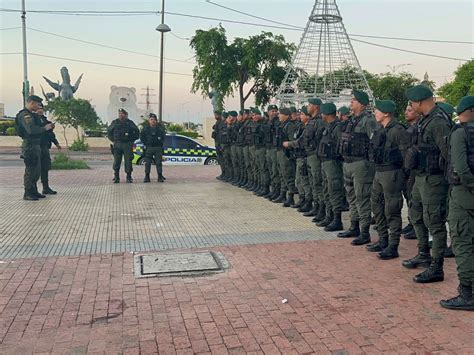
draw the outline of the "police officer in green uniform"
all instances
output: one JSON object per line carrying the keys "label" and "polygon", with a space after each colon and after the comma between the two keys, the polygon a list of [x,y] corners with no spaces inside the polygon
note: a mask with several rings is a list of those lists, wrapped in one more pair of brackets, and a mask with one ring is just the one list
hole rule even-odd
{"label": "police officer in green uniform", "polygon": [[246,167],[246,162],[245,157],[244,150],[246,146],[246,135],[245,126],[246,122],[244,119],[243,113],[240,111],[237,119],[238,123],[238,126],[234,128],[237,129],[237,143],[236,141],[239,166],[238,165],[239,173],[239,180],[237,186],[242,188],[247,182],[248,177]]}
{"label": "police officer in green uniform", "polygon": [[224,123],[225,117],[223,120],[222,114],[224,114],[220,111],[214,111],[215,124],[212,127],[213,131],[212,134],[212,138],[215,140],[216,156],[221,172],[220,176],[215,177],[220,181],[223,177],[223,167],[222,154],[222,150],[220,146],[220,140],[219,133],[221,126],[226,123]]}
{"label": "police officer in green uniform", "polygon": [[266,173],[268,176],[268,192],[261,197],[269,199],[271,198],[275,191],[273,163],[273,155],[277,156],[276,155],[276,151],[273,146],[273,129],[274,119],[278,120],[273,111],[273,108],[277,109],[275,105],[270,105],[267,109],[267,116],[268,116],[265,120],[263,128],[264,136],[264,140],[266,160]]}
{"label": "police officer in green uniform", "polygon": [[239,124],[238,119],[239,115],[235,116],[237,117],[231,116],[231,132],[230,136],[231,140],[231,151],[232,169],[233,173],[232,180],[229,182],[236,187],[238,181],[240,177],[240,163],[238,159],[238,149],[237,145],[238,133],[238,126]]}
{"label": "police officer in green uniform", "polygon": [[322,169],[324,182],[324,189],[326,205],[326,218],[322,221],[317,223],[318,226],[323,227],[325,231],[338,231],[343,230],[342,218],[341,218],[344,202],[344,188],[342,164],[342,158],[338,152],[338,145],[341,135],[341,123],[336,116],[336,106],[332,103],[326,103],[321,106],[322,116],[327,125],[323,131],[318,150],[318,155],[322,162]]}
{"label": "police officer in green uniform", "polygon": [[232,183],[235,186],[240,186],[243,180],[242,162],[243,158],[243,136],[241,133],[241,129],[243,122],[243,115],[239,114],[232,128],[232,135],[235,148],[235,159],[236,181]]}
{"label": "police officer in green uniform", "polygon": [[[56,194],[58,193],[49,186],[49,171],[51,168],[51,161],[50,150],[53,144],[60,150],[62,149],[56,137],[53,129],[44,132],[41,136],[40,141],[40,148],[41,152],[40,156],[41,174],[40,174],[43,187],[42,193],[46,195],[47,194]],[[43,104],[40,104],[40,106],[36,112],[35,112],[40,118],[42,126],[46,126],[48,124],[53,124],[47,118],[44,114]]]}
{"label": "police officer in green uniform", "polygon": [[254,118],[255,114],[250,111],[250,118],[251,116],[250,122],[247,128],[250,135],[249,142],[249,165],[250,163],[249,171],[251,178],[252,184],[246,189],[249,191],[256,191],[258,188],[258,182],[259,176],[258,167],[256,163],[256,148],[254,139],[256,122]]}
{"label": "police officer in green uniform", "polygon": [[220,141],[220,145],[222,150],[223,158],[223,177],[222,181],[228,182],[232,180],[233,173],[233,169],[231,157],[231,128],[232,118],[237,116],[237,111],[228,111],[225,120],[225,125],[221,125],[219,133]]}
{"label": "police officer in green uniform", "polygon": [[[430,283],[444,280],[443,264],[447,239],[446,222],[448,184],[445,180],[442,161],[446,161],[448,153],[447,140],[452,124],[446,117],[445,112],[435,104],[432,91],[424,85],[418,85],[407,90],[406,95],[415,111],[423,115],[418,123],[411,140],[412,145],[407,151],[405,158],[406,167],[414,172],[415,178],[412,194],[412,207],[410,211],[410,219],[413,223],[418,241],[418,254],[414,258],[403,261],[403,266],[410,268],[415,268],[419,266],[429,266],[427,270],[415,276],[414,281],[418,283]],[[433,235],[432,258],[429,249],[429,233]]]}
{"label": "police officer in green uniform", "polygon": [[[350,109],[346,106],[342,106],[338,109],[337,116],[340,122],[341,127],[341,131],[344,131],[349,119],[351,114]],[[349,205],[346,196],[346,190],[344,187],[343,191],[344,197],[343,211],[349,211]]]}
{"label": "police officer in green uniform", "polygon": [[155,161],[158,178],[158,182],[164,182],[162,165],[163,147],[166,135],[166,131],[163,125],[158,124],[157,116],[153,113],[149,114],[148,124],[143,129],[140,134],[140,139],[144,145],[145,153],[145,172],[144,183],[150,182],[150,173],[152,162]]}
{"label": "police officer in green uniform", "polygon": [[308,100],[307,111],[311,117],[306,126],[301,139],[307,156],[306,160],[308,169],[308,178],[312,188],[312,209],[302,214],[305,216],[314,217],[313,222],[324,220],[325,212],[325,207],[322,182],[322,171],[321,162],[317,154],[318,145],[325,127],[325,123],[322,119],[320,112],[320,108],[322,101],[318,98],[310,98]]}
{"label": "police officer in green uniform", "polygon": [[409,137],[404,126],[396,121],[394,114],[397,107],[392,100],[378,100],[375,104],[375,119],[382,126],[376,130],[371,140],[369,151],[369,158],[375,165],[376,172],[374,178],[371,196],[372,211],[374,215],[379,238],[378,242],[367,246],[368,251],[377,252],[380,259],[387,260],[399,257],[398,250],[402,225],[401,211],[403,204],[402,192],[405,176],[403,170],[403,157],[409,144]]}
{"label": "police officer in green uniform", "polygon": [[267,150],[270,161],[269,167],[271,166],[270,174],[271,176],[271,182],[272,194],[266,198],[272,201],[280,198],[281,192],[281,174],[279,169],[279,165],[277,157],[277,149],[278,143],[276,133],[278,128],[280,124],[279,117],[279,108],[275,105],[269,105],[267,110],[269,115],[270,133],[272,134],[270,148]]}
{"label": "police officer in green uniform", "polygon": [[255,159],[257,187],[253,191],[257,196],[261,196],[266,195],[269,191],[269,177],[266,160],[265,132],[265,125],[266,123],[262,115],[260,110],[257,108],[252,108],[253,120],[254,120],[253,133],[253,139],[255,147]]}
{"label": "police officer in green uniform", "polygon": [[46,196],[39,193],[37,189],[37,182],[40,177],[41,171],[40,158],[41,160],[41,147],[40,149],[41,136],[44,132],[54,130],[54,124],[50,123],[43,126],[39,117],[34,113],[40,106],[42,99],[36,95],[32,95],[27,98],[26,107],[17,113],[15,120],[15,127],[18,134],[22,139],[22,156],[25,165],[24,182],[24,200],[33,201]]}
{"label": "police officer in green uniform", "polygon": [[[413,131],[416,129],[416,125],[421,117],[422,116],[412,108],[410,104],[407,104],[405,111],[405,117],[407,124],[407,133],[410,137],[413,135]],[[415,176],[410,170],[405,168],[405,181],[403,189],[403,194],[406,200],[409,212],[412,207],[411,200],[411,196],[415,178]],[[409,223],[402,229],[401,235],[406,239],[416,239],[416,235],[412,224],[409,219]],[[410,212],[407,214],[410,215]]]}
{"label": "police officer in green uniform", "polygon": [[361,245],[370,243],[371,240],[370,235],[371,210],[370,199],[373,179],[375,172],[375,167],[373,163],[368,160],[367,152],[369,147],[370,140],[376,128],[376,122],[374,116],[367,108],[369,101],[369,97],[367,93],[359,90],[353,90],[353,95],[351,101],[351,110],[354,115],[350,118],[344,131],[341,137],[340,150],[344,160],[343,168],[345,181],[346,195],[349,203],[351,219],[351,225],[349,230],[338,234],[338,237],[358,237],[351,242],[352,245]]}
{"label": "police officer in green uniform", "polygon": [[[290,119],[291,111],[289,108],[280,108],[279,115],[280,124],[276,133],[278,143],[277,152],[277,158],[279,163],[281,174],[282,174],[281,187],[282,196],[286,199],[283,204],[284,207],[290,207],[294,202],[294,194],[297,192],[295,184],[295,164],[290,161],[290,157],[287,149],[283,147],[283,142],[293,140],[297,125],[296,121]],[[280,202],[278,199],[273,202]]]}
{"label": "police officer in green uniform", "polygon": [[113,183],[120,183],[120,178],[119,173],[123,155],[127,183],[133,183],[132,175],[133,167],[132,168],[133,150],[133,144],[135,140],[139,138],[139,130],[135,123],[129,119],[127,111],[122,108],[118,110],[119,117],[112,122],[108,128],[107,133],[108,139],[113,142],[113,149],[114,161],[113,165],[114,175]]}
{"label": "police officer in green uniform", "polygon": [[307,128],[310,116],[305,105],[299,111],[300,116],[299,123],[292,141],[283,142],[283,147],[291,150],[296,158],[296,168],[295,183],[299,193],[299,202],[290,207],[298,208],[298,212],[308,212],[312,207],[312,186],[310,183],[308,175],[308,168],[306,159],[307,157],[304,142],[304,135]]}
{"label": "police officer in green uniform", "polygon": [[246,175],[246,179],[245,184],[243,184],[242,188],[246,189],[250,188],[253,183],[253,175],[251,171],[250,150],[250,145],[252,142],[252,121],[249,114],[248,115],[244,109],[239,112],[243,115],[243,122],[244,122],[242,127],[244,136],[244,140],[245,144],[243,148],[244,160],[244,170]]}
{"label": "police officer in green uniform", "polygon": [[460,124],[454,125],[449,140],[449,156],[446,174],[451,187],[450,191],[448,220],[452,237],[459,282],[458,296],[445,300],[440,301],[441,306],[449,309],[474,311],[474,299],[473,295],[474,283],[474,96],[463,97],[457,107],[457,112]]}

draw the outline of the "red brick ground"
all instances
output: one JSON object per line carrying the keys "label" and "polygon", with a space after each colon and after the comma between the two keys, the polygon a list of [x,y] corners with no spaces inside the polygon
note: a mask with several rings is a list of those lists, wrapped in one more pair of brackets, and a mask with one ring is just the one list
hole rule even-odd
{"label": "red brick ground", "polygon": [[[267,354],[320,353],[348,354],[371,353],[441,353],[464,354],[474,353],[474,313],[443,310],[438,304],[439,299],[453,295],[457,284],[453,259],[446,261],[446,282],[429,285],[414,284],[410,278],[418,271],[402,269],[399,260],[382,262],[361,248],[351,247],[346,240],[295,243],[265,244],[252,246],[222,247],[214,250],[223,252],[232,265],[231,269],[215,276],[194,278],[162,278],[134,279],[132,267],[133,256],[129,254],[66,257],[5,261],[0,264],[0,353],[73,353],[142,354],[243,353]],[[413,241],[404,241],[402,255],[409,255],[416,245]],[[281,301],[285,298],[289,300],[285,305]]]}

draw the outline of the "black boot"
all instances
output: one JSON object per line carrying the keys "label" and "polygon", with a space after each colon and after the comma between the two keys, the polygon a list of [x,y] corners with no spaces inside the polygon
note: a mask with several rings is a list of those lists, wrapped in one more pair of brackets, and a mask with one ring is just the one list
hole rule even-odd
{"label": "black boot", "polygon": [[286,200],[283,204],[283,207],[290,207],[293,203],[294,205],[294,193],[289,192],[288,195],[287,199]]}
{"label": "black boot", "polygon": [[444,253],[444,257],[447,258],[451,258],[455,257],[455,255],[452,248],[452,239],[451,242],[449,246],[445,249]]}
{"label": "black boot", "polygon": [[370,243],[371,242],[370,231],[369,233],[370,226],[364,226],[361,228],[361,232],[360,235],[356,239],[352,240],[351,244],[355,246],[358,246]]}
{"label": "black boot", "polygon": [[120,179],[119,172],[117,171],[115,172],[114,173],[113,183],[119,183],[120,181]]}
{"label": "black boot", "polygon": [[426,283],[439,282],[444,280],[444,276],[443,265],[444,261],[443,257],[439,258],[433,258],[433,259],[429,267],[424,271],[413,278],[414,282],[419,283]]}
{"label": "black boot", "polygon": [[312,200],[306,200],[304,204],[299,209],[298,207],[298,212],[306,213],[307,212],[311,211],[313,205]]}
{"label": "black boot", "polygon": [[265,188],[264,186],[257,195],[257,196],[262,197],[266,196],[269,192],[269,188],[267,187]]}
{"label": "black boot", "polygon": [[324,203],[320,204],[319,203],[319,208],[318,212],[314,218],[311,220],[315,223],[323,221],[326,217],[326,211],[325,213],[326,208]]}
{"label": "black boot", "polygon": [[341,212],[336,212],[335,214],[334,212],[334,217],[330,224],[323,229],[326,231],[331,232],[343,230],[342,218],[341,217]]}
{"label": "black boot", "polygon": [[43,188],[42,193],[46,195],[47,194],[53,194],[51,195],[57,194],[57,192],[51,189],[48,182],[44,183],[43,184]]}
{"label": "black boot", "polygon": [[305,204],[305,197],[300,195],[298,202],[299,203],[292,204],[290,207],[299,209],[301,207]]}
{"label": "black boot", "polygon": [[399,256],[398,251],[398,245],[389,245],[382,251],[378,254],[378,257],[382,260],[389,260],[400,257]]}
{"label": "black boot", "polygon": [[332,221],[334,217],[333,213],[331,210],[330,212],[326,214],[325,218],[321,221],[315,224],[319,227],[325,227],[329,225]]}
{"label": "black boot", "polygon": [[131,173],[127,173],[126,178],[126,182],[129,183],[133,183],[133,181]]}
{"label": "black boot", "polygon": [[429,249],[425,250],[419,250],[418,254],[414,257],[410,259],[402,261],[402,265],[405,267],[411,269],[419,267],[419,266],[424,267],[428,267],[431,263],[432,259],[430,255]]}
{"label": "black boot", "polygon": [[32,189],[31,193],[38,198],[45,198],[46,196],[40,193],[39,192],[36,186],[35,186],[33,190]]}
{"label": "black boot", "polygon": [[403,228],[401,234],[404,238],[405,239],[409,240],[410,239],[416,239],[416,234],[413,226],[410,222],[408,225]]}
{"label": "black boot", "polygon": [[340,233],[338,233],[337,237],[342,238],[349,238],[358,237],[360,234],[359,221],[357,220],[353,221],[351,221],[351,225],[348,230]]}
{"label": "black boot", "polygon": [[30,201],[35,201],[39,200],[39,198],[33,194],[31,190],[26,190],[23,197],[23,200]]}
{"label": "black boot", "polygon": [[157,181],[161,183],[163,183],[165,180],[162,175],[163,174],[159,174],[158,177]]}
{"label": "black boot", "polygon": [[286,191],[281,191],[279,195],[276,199],[272,200],[272,202],[277,203],[281,203],[285,202],[286,196]]}
{"label": "black boot", "polygon": [[150,177],[149,173],[145,173],[145,176],[143,182],[145,183],[149,183],[150,181]]}
{"label": "black boot", "polygon": [[369,252],[382,252],[388,245],[388,238],[387,236],[381,237],[383,236],[380,236],[378,241],[375,243],[367,245],[366,247]]}
{"label": "black boot", "polygon": [[342,207],[342,211],[345,212],[349,211],[349,205],[347,201],[347,199],[344,199]]}
{"label": "black boot", "polygon": [[312,208],[307,212],[303,213],[303,216],[309,217],[313,217],[317,215],[319,211],[319,203],[315,201],[313,201]]}
{"label": "black boot", "polygon": [[271,201],[272,201],[278,198],[280,194],[279,189],[274,189],[270,197],[267,198]]}
{"label": "black boot", "polygon": [[267,199],[269,199],[273,194],[273,192],[269,190],[268,189],[266,194],[261,197],[263,197]]}
{"label": "black boot", "polygon": [[459,284],[458,289],[459,295],[450,299],[440,301],[440,305],[445,308],[455,310],[461,310],[474,311],[474,306],[473,289],[471,285],[470,286]]}

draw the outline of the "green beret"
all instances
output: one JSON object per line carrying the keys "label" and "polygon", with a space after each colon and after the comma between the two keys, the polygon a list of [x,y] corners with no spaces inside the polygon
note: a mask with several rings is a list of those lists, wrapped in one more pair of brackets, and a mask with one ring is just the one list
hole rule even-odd
{"label": "green beret", "polygon": [[376,100],[375,104],[375,108],[384,113],[394,113],[396,109],[396,105],[393,101],[389,100]]}
{"label": "green beret", "polygon": [[27,98],[27,102],[29,101],[33,101],[38,103],[42,103],[43,99],[40,97],[36,95],[31,95]]}
{"label": "green beret", "polygon": [[336,113],[337,109],[335,105],[336,104],[329,102],[331,103],[325,103],[321,105],[321,113],[325,115],[331,115]]}
{"label": "green beret", "polygon": [[424,85],[420,84],[406,90],[406,96],[410,101],[417,102],[425,100],[433,96],[433,93],[431,89]]}
{"label": "green beret", "polygon": [[217,114],[221,115],[222,113],[222,111],[216,110],[215,109],[214,113]]}
{"label": "green beret", "polygon": [[278,110],[278,109],[277,105],[269,105],[267,109],[267,111],[274,110]]}
{"label": "green beret", "polygon": [[309,114],[307,108],[307,106],[302,106],[300,110],[299,111],[299,112],[304,114],[308,116]]}
{"label": "green beret", "polygon": [[228,114],[229,116],[236,117],[238,116],[238,113],[235,111],[229,111]]}
{"label": "green beret", "polygon": [[352,94],[359,103],[363,105],[368,105],[369,103],[369,97],[367,93],[363,91],[359,90],[353,90]]}
{"label": "green beret", "polygon": [[224,111],[223,113],[222,111],[222,116],[223,118],[227,118],[229,115],[229,113]]}
{"label": "green beret", "polygon": [[253,108],[251,109],[252,113],[256,114],[261,115],[261,111],[257,108]]}
{"label": "green beret", "polygon": [[437,102],[436,105],[441,108],[444,112],[450,116],[453,114],[455,110],[453,106],[447,103],[443,102]]}
{"label": "green beret", "polygon": [[281,114],[289,116],[291,113],[290,109],[288,108],[280,108],[279,111]]}
{"label": "green beret", "polygon": [[347,106],[343,106],[339,108],[338,111],[341,115],[345,115],[350,114],[350,110]]}
{"label": "green beret", "polygon": [[457,114],[460,114],[467,110],[473,109],[474,107],[474,96],[466,96],[462,98],[457,107],[457,111],[456,109]]}
{"label": "green beret", "polygon": [[310,98],[309,100],[308,98],[308,103],[311,104],[320,106],[322,104],[322,100],[318,98]]}
{"label": "green beret", "polygon": [[295,106],[292,106],[289,108],[291,113],[297,113],[298,112]]}

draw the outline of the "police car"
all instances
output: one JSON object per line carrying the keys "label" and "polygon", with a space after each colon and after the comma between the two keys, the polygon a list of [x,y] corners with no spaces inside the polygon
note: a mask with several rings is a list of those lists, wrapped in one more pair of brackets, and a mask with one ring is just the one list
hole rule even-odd
{"label": "police car", "polygon": [[[163,165],[218,165],[217,158],[217,153],[214,147],[205,146],[190,138],[179,134],[170,133],[166,135],[164,144]],[[134,142],[133,150],[134,156],[132,161],[134,164],[141,165],[145,163],[144,158],[144,146],[139,139]]]}

